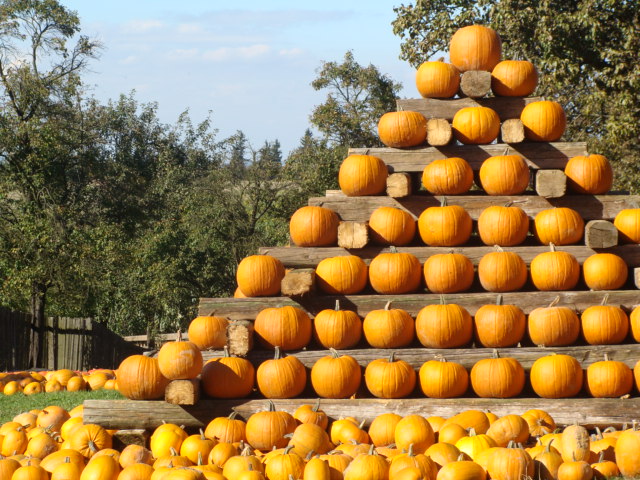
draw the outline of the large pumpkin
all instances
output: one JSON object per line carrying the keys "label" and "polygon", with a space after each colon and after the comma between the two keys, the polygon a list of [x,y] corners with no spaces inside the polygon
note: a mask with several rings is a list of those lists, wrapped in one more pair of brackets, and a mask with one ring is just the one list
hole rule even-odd
{"label": "large pumpkin", "polygon": [[621,433],[616,443],[615,450],[615,457],[616,463],[619,468],[621,473],[626,477],[634,477],[640,475],[640,455],[637,454],[640,449],[640,431],[633,428]]}
{"label": "large pumpkin", "polygon": [[559,140],[562,136],[566,127],[566,117],[562,106],[557,102],[543,100],[527,104],[523,109],[521,113],[520,118],[524,126],[525,136],[528,140],[544,142],[553,142]]}
{"label": "large pumpkin", "polygon": [[359,387],[362,377],[361,368],[356,360],[352,357],[348,355],[340,355],[336,350],[330,349],[330,355],[323,357],[316,361],[311,370],[311,383],[316,394],[323,398],[347,398],[355,394]]}
{"label": "large pumpkin", "polygon": [[424,143],[427,135],[427,120],[421,113],[413,111],[396,111],[386,113],[381,117],[378,123],[378,132],[381,142],[390,148],[404,148],[416,146]]}
{"label": "large pumpkin", "polygon": [[416,318],[416,334],[421,344],[428,348],[453,348],[462,346],[470,342],[473,332],[473,325],[471,317],[466,309],[456,304],[445,304],[443,298],[440,304],[427,305],[420,310]]}
{"label": "large pumpkin", "polygon": [[296,421],[289,413],[282,411],[276,411],[273,403],[269,400],[269,406],[268,410],[255,413],[249,417],[246,426],[246,435],[247,441],[253,448],[263,451],[268,451],[274,448],[283,448],[287,445],[288,441],[285,435],[293,433],[297,425]]}
{"label": "large pumpkin", "polygon": [[575,244],[581,241],[584,231],[584,221],[580,215],[576,210],[566,207],[557,207],[540,211],[536,216],[534,220],[534,231],[536,236],[541,244],[546,245],[550,243],[557,245],[564,245]]}
{"label": "large pumpkin", "polygon": [[388,359],[375,359],[368,364],[365,370],[365,381],[367,388],[375,397],[388,399],[405,397],[412,393],[416,383],[416,374],[414,369],[408,363],[403,360],[396,360],[394,352],[392,352]]}
{"label": "large pumpkin", "polygon": [[498,301],[494,304],[483,305],[477,310],[474,318],[474,322],[476,337],[478,341],[482,346],[492,348],[500,348],[514,346],[522,340],[526,325],[525,315],[521,309],[515,305],[506,305],[502,304],[502,296],[498,296]]}
{"label": "large pumpkin", "polygon": [[423,392],[427,397],[434,398],[450,398],[459,397],[465,394],[468,388],[469,380],[469,375],[465,368],[460,364],[455,362],[448,362],[443,356],[436,360],[429,360],[422,365],[419,372],[420,386]]}
{"label": "large pumpkin", "polygon": [[588,288],[592,290],[615,290],[621,288],[626,282],[628,274],[628,267],[625,261],[620,257],[612,253],[597,253],[588,257],[584,262],[582,267],[583,277]]}
{"label": "large pumpkin", "polygon": [[567,252],[556,251],[553,243],[551,243],[549,252],[542,253],[533,258],[530,264],[530,272],[532,281],[537,289],[545,291],[560,290],[570,290],[575,287],[579,280],[580,274],[580,267],[578,262],[574,256]]}
{"label": "large pumpkin", "polygon": [[401,309],[390,309],[391,302],[387,302],[384,309],[372,310],[365,317],[363,323],[363,330],[366,341],[374,348],[398,348],[407,346],[413,341],[415,328],[413,318],[405,311]]}
{"label": "large pumpkin", "polygon": [[381,253],[372,259],[369,266],[369,281],[372,287],[377,293],[387,295],[401,294],[415,292],[420,286],[422,270],[419,260],[413,254],[405,252],[397,252],[396,248],[391,246],[391,252],[387,253]]}
{"label": "large pumpkin", "polygon": [[491,89],[496,96],[520,97],[526,97],[533,93],[538,83],[538,74],[537,70],[533,64],[526,60],[505,60],[498,63],[492,70]]}
{"label": "large pumpkin", "polygon": [[338,178],[339,185],[344,194],[348,196],[356,196],[377,195],[385,192],[388,173],[386,165],[380,158],[369,155],[349,155],[342,163],[339,171]]}
{"label": "large pumpkin", "polygon": [[517,195],[523,193],[529,185],[530,175],[529,167],[522,156],[516,154],[508,155],[504,155],[492,156],[483,161],[479,171],[480,184],[483,190],[490,195]]}
{"label": "large pumpkin", "polygon": [[591,345],[612,345],[622,343],[628,334],[629,328],[629,320],[627,314],[620,307],[611,305],[606,305],[607,295],[602,304],[591,306],[584,310],[581,317],[582,332],[586,342]]}
{"label": "large pumpkin", "polygon": [[640,243],[640,208],[633,208],[629,209],[623,209],[617,214],[614,220],[614,225],[618,230],[620,239],[622,243]]}
{"label": "large pumpkin", "polygon": [[579,336],[580,330],[580,321],[575,311],[568,307],[564,306],[556,306],[559,296],[547,307],[540,307],[533,310],[529,313],[528,320],[528,333],[530,338],[534,345],[551,347],[560,346],[567,346],[573,344]]}
{"label": "large pumpkin", "polygon": [[192,379],[197,377],[202,369],[203,363],[202,355],[198,347],[193,343],[189,341],[182,341],[179,333],[177,341],[168,342],[163,345],[158,353],[158,362],[161,373],[170,380],[185,379]]}
{"label": "large pumpkin", "polygon": [[360,257],[353,255],[342,256],[326,258],[320,261],[316,267],[316,278],[318,286],[323,292],[331,294],[355,294],[360,292],[366,287],[367,281],[367,267]]}
{"label": "large pumpkin", "polygon": [[478,106],[474,107],[465,107],[456,112],[452,121],[452,127],[454,138],[464,144],[488,144],[494,141],[497,137],[500,131],[500,119],[497,113],[489,107]]}
{"label": "large pumpkin", "polygon": [[585,156],[577,156],[570,158],[565,167],[564,171],[567,178],[567,182],[569,189],[573,192],[581,194],[605,194],[610,190],[613,180],[613,172],[610,164],[608,160],[605,156],[596,154]]}
{"label": "large pumpkin", "polygon": [[537,359],[533,364],[530,371],[530,379],[531,385],[536,394],[544,398],[563,398],[572,397],[578,394],[582,388],[583,378],[583,372],[579,362],[574,358],[568,355],[561,354],[545,356]]}
{"label": "large pumpkin", "polygon": [[279,347],[276,347],[274,357],[261,363],[257,370],[256,375],[257,385],[260,392],[265,398],[292,398],[298,396],[304,389],[306,385],[306,370],[302,362],[292,355],[282,357]]}
{"label": "large pumpkin", "polygon": [[481,259],[478,265],[478,276],[481,284],[484,289],[491,292],[506,292],[518,290],[523,287],[527,280],[528,275],[527,270],[527,266],[520,256],[516,252],[503,251],[501,247],[497,247],[497,251],[491,252],[484,255]]}
{"label": "large pumpkin", "polygon": [[369,219],[369,227],[370,237],[373,242],[380,245],[386,245],[403,246],[412,242],[416,231],[416,219],[408,212],[399,208],[393,207],[378,207],[371,215]]}
{"label": "large pumpkin", "polygon": [[523,368],[517,360],[512,358],[500,358],[495,350],[493,358],[483,359],[475,363],[471,370],[470,377],[472,388],[477,395],[483,398],[510,398],[519,395],[524,386],[525,380],[525,373]]}
{"label": "large pumpkin", "polygon": [[216,398],[243,398],[250,394],[253,389],[255,378],[255,370],[251,362],[246,359],[237,357],[230,357],[227,347],[225,348],[223,357],[216,357],[206,362],[203,367],[201,377],[202,388],[207,395]]}
{"label": "large pumpkin", "polygon": [[357,345],[362,335],[362,320],[357,313],[349,310],[341,310],[337,299],[335,309],[326,309],[319,312],[315,317],[313,322],[314,330],[314,335],[319,344],[326,348],[345,349]]}
{"label": "large pumpkin", "polygon": [[312,247],[331,246],[337,244],[338,226],[340,221],[336,213],[330,209],[318,206],[305,206],[295,211],[290,220],[289,227],[291,241],[296,245],[300,247]]}
{"label": "large pumpkin", "polygon": [[477,224],[479,237],[485,245],[513,246],[521,244],[526,240],[529,230],[529,218],[522,208],[508,204],[504,206],[492,206],[488,207],[481,212],[478,218]]}
{"label": "large pumpkin", "polygon": [[271,307],[261,310],[256,317],[254,324],[254,331],[259,341],[265,346],[272,349],[277,346],[284,351],[299,349],[303,348],[310,342],[312,330],[311,320],[305,311],[297,307],[291,306],[284,306],[282,307]]}
{"label": "large pumpkin", "polygon": [[418,227],[420,236],[423,242],[430,246],[456,246],[461,245],[467,242],[471,236],[473,223],[471,218],[467,211],[462,207],[458,205],[448,205],[446,199],[447,198],[443,198],[440,206],[429,207],[422,212],[418,220]]}
{"label": "large pumpkin", "polygon": [[266,255],[252,255],[243,259],[238,266],[236,277],[238,286],[243,294],[248,297],[267,296],[274,296],[279,294],[281,281],[284,277],[285,271],[283,264],[279,259]]}
{"label": "large pumpkin", "polygon": [[483,70],[491,72],[500,60],[501,54],[501,40],[498,34],[492,28],[481,25],[471,25],[458,29],[450,39],[449,50],[450,58],[451,62],[459,71],[464,72],[470,70]]}
{"label": "large pumpkin", "polygon": [[610,360],[606,353],[604,360],[592,364],[587,368],[586,377],[586,386],[590,395],[597,398],[618,398],[629,393],[634,385],[634,378],[632,370],[623,362]]}
{"label": "large pumpkin", "polygon": [[189,340],[195,344],[200,350],[217,349],[221,349],[226,345],[227,339],[227,334],[228,320],[224,317],[210,315],[206,316],[198,316],[189,323],[188,334]]}
{"label": "large pumpkin", "polygon": [[424,168],[422,176],[422,184],[428,192],[434,195],[455,195],[467,193],[473,184],[474,179],[473,170],[467,161],[459,157],[450,157],[448,158],[435,160],[431,162]]}
{"label": "large pumpkin", "polygon": [[460,81],[460,73],[454,65],[440,61],[428,61],[421,64],[417,70],[416,75],[416,87],[421,96],[425,98],[451,98],[458,92]]}
{"label": "large pumpkin", "polygon": [[468,290],[472,285],[474,278],[474,270],[473,265],[470,259],[464,255],[459,253],[448,253],[444,254],[436,254],[428,257],[423,266],[425,282],[428,290],[434,293],[444,294],[445,293],[454,293]]}
{"label": "large pumpkin", "polygon": [[141,355],[134,355],[126,358],[121,363],[117,372],[117,380],[120,392],[128,398],[135,400],[157,399],[163,397],[165,388],[169,381],[166,377],[163,376],[160,370],[157,359]]}

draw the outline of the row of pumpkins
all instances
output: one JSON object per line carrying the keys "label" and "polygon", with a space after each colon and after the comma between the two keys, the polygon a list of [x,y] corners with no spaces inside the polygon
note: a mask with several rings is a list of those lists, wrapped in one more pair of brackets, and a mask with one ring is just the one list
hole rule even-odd
{"label": "row of pumpkins", "polygon": [[354,418],[337,419],[331,423],[318,404],[302,405],[292,414],[272,408],[252,415],[244,422],[233,415],[213,419],[200,434],[189,435],[181,426],[165,423],[153,432],[148,446],[129,445],[121,450],[113,449],[112,432],[97,425],[83,423],[81,406],[69,412],[54,406],[21,414],[0,427],[0,480],[320,480],[520,480],[525,477],[552,480],[585,480],[640,474],[640,432],[634,428],[618,430],[610,428],[591,436],[585,428],[576,424],[558,431],[553,418],[543,410],[533,409],[520,415],[510,414],[502,417],[475,410],[464,411],[450,418],[385,413],[375,417],[367,430]]}
{"label": "row of pumpkins", "polygon": [[48,371],[16,372],[12,373],[0,372],[0,393],[7,395],[13,395],[19,393],[27,395],[42,393],[52,393],[62,391],[69,391],[98,390],[103,389],[112,390],[116,389],[115,371],[108,369],[97,369],[86,373],[78,372],[68,369],[58,369],[60,370]]}

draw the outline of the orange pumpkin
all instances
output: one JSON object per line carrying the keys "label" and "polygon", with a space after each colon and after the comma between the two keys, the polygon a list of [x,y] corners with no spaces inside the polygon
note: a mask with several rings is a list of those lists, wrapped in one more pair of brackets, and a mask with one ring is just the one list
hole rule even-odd
{"label": "orange pumpkin", "polygon": [[595,362],[587,367],[586,378],[586,386],[590,395],[597,398],[618,398],[629,393],[634,385],[634,379],[632,370],[623,362],[609,360],[608,356],[606,353],[603,361]]}
{"label": "orange pumpkin", "polygon": [[299,395],[303,391],[306,386],[306,369],[300,360],[294,356],[290,355],[285,357],[281,356],[280,348],[276,346],[275,349],[274,358],[261,363],[257,370],[256,375],[257,385],[260,392],[265,398],[293,398]]}
{"label": "orange pumpkin", "polygon": [[517,195],[523,193],[529,185],[530,175],[529,167],[523,157],[517,154],[509,155],[508,154],[490,157],[483,161],[479,171],[480,184],[483,190],[490,195]]}
{"label": "orange pumpkin", "polygon": [[467,161],[459,157],[449,157],[451,158],[440,159],[432,161],[424,168],[422,176],[422,184],[428,192],[434,195],[455,195],[467,193],[473,184],[474,178],[473,171]]}
{"label": "orange pumpkin", "polygon": [[386,188],[386,181],[388,174],[387,166],[380,158],[369,155],[349,155],[342,163],[339,171],[338,178],[339,185],[344,194],[348,196],[356,196],[377,195],[383,193]]}
{"label": "orange pumpkin", "polygon": [[558,207],[540,211],[536,216],[534,220],[534,228],[535,234],[541,244],[546,245],[550,243],[557,245],[565,245],[574,244],[580,242],[584,231],[584,221],[578,212],[570,208],[564,207]]}
{"label": "orange pumpkin", "polygon": [[627,282],[628,271],[628,267],[625,261],[617,255],[610,253],[597,253],[588,257],[584,262],[582,267],[583,277],[588,288],[592,290],[613,290],[621,288]]}
{"label": "orange pumpkin", "polygon": [[497,113],[489,107],[478,106],[474,107],[465,107],[456,112],[452,121],[452,129],[454,138],[464,144],[488,144],[494,141],[497,137],[500,131],[500,119]]}
{"label": "orange pumpkin", "polygon": [[429,360],[422,365],[419,372],[420,386],[424,394],[430,398],[450,398],[459,397],[465,394],[468,388],[469,380],[469,376],[466,370],[461,364],[454,362],[448,362],[442,357],[438,360]]}
{"label": "orange pumpkin", "polygon": [[465,255],[458,253],[448,253],[444,254],[436,254],[428,257],[423,266],[425,283],[427,288],[430,292],[443,294],[460,292],[468,290],[473,283],[474,277],[474,270],[472,262]]}
{"label": "orange pumpkin", "polygon": [[121,363],[117,371],[117,380],[120,392],[128,398],[136,400],[155,399],[162,397],[169,380],[161,373],[157,359],[141,355],[134,355],[126,358]]}
{"label": "orange pumpkin", "polygon": [[390,148],[405,148],[420,145],[425,142],[427,134],[427,120],[421,113],[412,111],[396,111],[386,113],[379,119],[378,126],[378,132],[381,142]]}
{"label": "orange pumpkin", "polygon": [[430,246],[456,246],[461,245],[467,242],[471,236],[473,223],[471,218],[467,211],[462,207],[457,205],[448,205],[446,199],[447,198],[443,198],[440,206],[427,208],[421,214],[418,220],[418,227],[420,236],[423,242]]}
{"label": "orange pumpkin", "polygon": [[391,247],[391,252],[387,253],[381,253],[372,259],[369,266],[369,281],[372,287],[377,293],[386,295],[401,294],[415,292],[420,286],[422,270],[419,260],[413,254],[405,252],[398,252],[395,247]]}
{"label": "orange pumpkin", "polygon": [[522,111],[520,117],[524,127],[525,136],[528,140],[544,142],[553,142],[559,140],[562,136],[566,127],[566,117],[562,107],[558,102],[542,100],[530,103],[525,106]]}
{"label": "orange pumpkin", "polygon": [[405,311],[401,309],[390,309],[391,302],[387,302],[384,309],[372,310],[365,316],[363,323],[363,330],[365,338],[368,344],[375,348],[400,348],[408,345],[413,341],[415,328],[413,318]]}
{"label": "orange pumpkin", "polygon": [[518,245],[526,240],[529,229],[529,216],[519,207],[508,204],[504,206],[490,206],[483,210],[479,216],[477,221],[478,231],[480,238],[485,245],[513,246]]}
{"label": "orange pumpkin", "polygon": [[189,323],[188,334],[189,340],[195,344],[200,350],[217,349],[223,348],[226,344],[227,340],[227,336],[228,319],[217,316],[210,315],[206,316],[198,316]]}
{"label": "orange pumpkin", "polygon": [[464,72],[468,70],[479,70],[492,71],[500,60],[501,54],[501,40],[498,34],[494,30],[489,27],[481,25],[471,25],[458,29],[450,39],[449,50],[450,58],[451,62],[459,71]]}
{"label": "orange pumpkin", "polygon": [[575,311],[565,306],[555,306],[561,298],[557,297],[548,307],[540,307],[533,310],[529,313],[528,320],[528,333],[530,338],[534,345],[553,347],[556,346],[567,346],[573,344],[579,336],[580,330],[580,321]]}
{"label": "orange pumpkin", "polygon": [[497,247],[497,251],[491,252],[484,255],[481,259],[478,265],[478,276],[481,284],[484,289],[491,292],[506,292],[518,290],[523,287],[526,282],[528,277],[527,266],[520,256],[516,252],[503,251],[501,247]]}
{"label": "orange pumpkin", "polygon": [[425,98],[451,98],[458,92],[460,81],[460,73],[454,65],[440,61],[428,61],[421,64],[417,70],[416,75],[416,87],[421,96]]}
{"label": "orange pumpkin", "polygon": [[539,290],[547,291],[558,290],[570,290],[575,287],[579,280],[580,274],[580,267],[575,257],[568,252],[556,251],[553,243],[551,243],[549,252],[542,253],[533,258],[530,264],[530,272],[532,281],[535,287]]}
{"label": "orange pumpkin", "polygon": [[380,245],[387,245],[402,246],[411,243],[415,235],[416,229],[416,220],[409,212],[395,207],[378,207],[371,215],[369,219],[369,227],[370,237],[373,242]]}
{"label": "orange pumpkin", "polygon": [[320,261],[316,267],[316,278],[318,286],[323,292],[331,294],[355,294],[360,292],[366,287],[368,274],[368,268],[360,257],[353,255],[348,256],[342,256],[326,258]]}
{"label": "orange pumpkin", "polygon": [[171,380],[186,379],[191,379],[195,378],[200,374],[203,364],[203,360],[202,355],[198,347],[193,343],[189,341],[182,341],[181,336],[179,332],[177,341],[168,342],[162,345],[158,354],[158,363],[161,373],[167,378]]}
{"label": "orange pumpkin", "polygon": [[545,356],[537,359],[533,364],[530,371],[530,379],[531,385],[536,394],[544,398],[565,398],[572,397],[578,394],[582,388],[583,378],[583,372],[578,360],[568,355],[559,354]]}
{"label": "orange pumpkin", "polygon": [[348,355],[341,355],[335,350],[331,349],[329,355],[318,360],[313,366],[311,370],[311,383],[317,395],[323,398],[347,398],[355,394],[360,385],[362,375],[360,366],[354,358]]}
{"label": "orange pumpkin", "polygon": [[532,94],[536,87],[538,82],[538,73],[536,67],[530,62],[526,60],[505,60],[500,62],[493,68],[491,76],[491,89],[496,96],[519,97],[526,97]]}
{"label": "orange pumpkin", "polygon": [[317,342],[325,348],[345,349],[357,345],[361,338],[362,334],[362,320],[355,312],[347,310],[340,310],[339,300],[336,300],[336,304],[335,309],[326,309],[319,312],[315,317],[313,322],[314,328],[314,336]]}
{"label": "orange pumpkin", "polygon": [[497,351],[494,351],[494,358],[483,359],[475,363],[471,370],[470,377],[472,388],[477,395],[483,398],[509,398],[514,397],[520,394],[524,386],[525,380],[525,373],[523,368],[518,361],[512,358],[499,358]]}
{"label": "orange pumpkin", "polygon": [[248,297],[267,296],[273,296],[280,294],[280,284],[285,274],[285,270],[283,265],[279,259],[266,255],[252,255],[243,259],[238,266],[236,277],[238,286],[243,294]]}
{"label": "orange pumpkin", "polygon": [[336,213],[327,208],[316,206],[304,206],[294,212],[289,223],[289,229],[291,241],[296,245],[300,247],[312,247],[331,246],[337,244],[338,226],[340,221]]}
{"label": "orange pumpkin", "polygon": [[629,320],[627,315],[620,307],[611,305],[605,305],[609,295],[605,295],[602,304],[589,307],[583,311],[581,318],[582,332],[586,342],[591,345],[609,345],[622,343],[628,334],[629,328]]}
{"label": "orange pumpkin", "polygon": [[263,346],[273,349],[277,346],[284,351],[294,350],[303,348],[310,342],[312,330],[311,320],[305,311],[297,307],[288,305],[281,307],[271,307],[261,310],[256,317],[254,324],[254,330],[257,338]]}
{"label": "orange pumpkin", "polygon": [[631,209],[623,209],[617,214],[614,220],[614,225],[618,230],[619,234],[619,238],[622,243],[640,243],[640,208],[633,208]]}
{"label": "orange pumpkin", "polygon": [[466,309],[456,304],[445,304],[443,298],[441,298],[441,303],[437,304],[427,305],[420,310],[416,318],[416,333],[419,340],[422,345],[428,348],[453,348],[462,346],[471,341],[473,330],[473,325],[471,317]]}
{"label": "orange pumpkin", "polygon": [[522,340],[526,325],[525,315],[521,309],[515,305],[502,305],[502,295],[499,295],[496,304],[490,304],[481,306],[476,312],[474,319],[474,328],[478,342],[484,347],[495,348],[500,348],[514,346]]}
{"label": "orange pumpkin", "polygon": [[367,365],[364,376],[366,385],[368,389],[375,397],[388,399],[395,398],[403,398],[412,393],[416,383],[416,374],[413,368],[406,362],[402,360],[396,360],[393,351],[388,359],[378,359],[374,360]]}
{"label": "orange pumpkin", "polygon": [[610,164],[608,160],[605,156],[596,154],[585,156],[578,156],[570,158],[565,167],[564,172],[567,178],[567,185],[572,192],[583,194],[605,194],[610,190],[613,180],[613,172]]}
{"label": "orange pumpkin", "polygon": [[242,358],[230,356],[227,348],[225,346],[224,356],[214,358],[206,362],[203,367],[201,377],[202,388],[206,394],[214,398],[242,398],[247,396],[253,389],[255,377],[255,370],[250,361]]}

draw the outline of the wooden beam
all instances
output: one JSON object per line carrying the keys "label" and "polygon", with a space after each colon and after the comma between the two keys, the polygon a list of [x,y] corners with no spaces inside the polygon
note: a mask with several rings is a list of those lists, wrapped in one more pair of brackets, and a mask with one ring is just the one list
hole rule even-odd
{"label": "wooden beam", "polygon": [[[575,209],[585,221],[600,219],[611,220],[622,210],[640,202],[640,195],[568,195],[558,198],[544,198],[537,195],[503,196],[475,195],[446,196],[449,205],[459,205],[466,209],[475,221],[488,206],[503,205],[510,202],[521,208],[533,219],[541,210],[557,207],[567,207]],[[428,207],[441,205],[441,197],[430,195],[414,195],[400,199],[396,199],[386,196],[349,197],[336,194],[328,197],[312,197],[308,200],[309,205],[323,206],[336,212],[343,221],[366,222],[376,208],[384,206],[396,207],[407,211],[417,218]]]}
{"label": "wooden beam", "polygon": [[564,169],[568,159],[574,156],[587,154],[586,142],[577,142],[565,143],[523,142],[512,144],[466,145],[452,145],[437,147],[418,147],[402,149],[384,148],[349,148],[349,154],[368,154],[381,158],[392,172],[422,172],[427,164],[435,160],[451,157],[462,157],[469,163],[473,170],[479,170],[483,161],[492,156],[503,155],[508,147],[510,154],[520,154],[533,169]]}
{"label": "wooden beam", "polygon": [[[206,311],[215,307],[220,314],[232,319],[240,318],[244,319],[253,318],[264,308],[290,305],[300,307],[313,316],[323,309],[334,309],[336,300],[340,300],[341,307],[355,312],[363,318],[370,310],[383,309],[387,302],[393,301],[393,307],[406,310],[411,316],[415,316],[425,305],[440,303],[440,295],[434,294],[417,293],[401,295],[375,295],[319,296],[307,298],[269,297],[259,297],[242,299],[228,298],[200,298],[199,311]],[[580,312],[590,306],[600,304],[605,293],[609,294],[609,304],[618,305],[629,312],[640,303],[640,292],[636,290],[617,290],[615,291],[581,291],[553,292],[533,291],[507,292],[502,294],[504,303],[517,305],[527,314],[535,308],[548,305],[559,295],[561,304],[570,306]],[[449,303],[456,303],[466,308],[471,315],[475,315],[476,310],[484,305],[496,303],[496,294],[485,292],[461,292],[463,293],[445,295],[445,300]]]}
{"label": "wooden beam", "polygon": [[[417,414],[427,417],[434,415],[448,418],[464,410],[473,409],[492,412],[499,416],[510,414],[521,414],[530,409],[543,409],[550,414],[558,425],[568,425],[577,422],[587,428],[606,426],[618,427],[625,423],[629,424],[638,417],[640,409],[640,398],[614,399],[581,398],[561,399],[523,398],[501,399],[463,398],[449,399],[436,399],[420,398],[387,400],[366,398],[344,400],[322,399],[320,406],[333,419],[351,416],[370,424],[373,419],[383,413],[396,413],[403,416]],[[204,400],[194,406],[179,406],[160,401],[107,400],[84,400],[84,422],[97,424],[110,429],[144,428],[153,429],[165,422],[203,429],[213,418],[229,415],[234,410],[245,420],[254,413],[268,409],[269,401],[262,399],[238,399],[234,400]],[[299,399],[273,400],[276,409],[292,413],[302,404],[314,405],[316,398],[300,398]]]}
{"label": "wooden beam", "polygon": [[[375,246],[369,246],[355,251],[338,247],[301,248],[297,247],[263,247],[259,249],[260,254],[268,254],[281,260],[286,268],[313,268],[324,258],[340,256],[356,255],[360,257],[367,263],[377,255],[381,253],[386,253],[390,251],[389,247]],[[476,266],[484,255],[496,251],[493,246],[434,247],[422,246],[411,246],[409,247],[396,247],[398,251],[412,253],[422,264],[430,256],[437,254],[453,252],[465,254]],[[627,244],[609,248],[605,247],[607,253],[613,253],[623,258],[630,268],[640,267],[640,244]],[[536,255],[549,251],[549,246],[533,245],[505,247],[506,251],[516,252],[528,265]],[[581,265],[589,256],[602,251],[584,245],[570,245],[556,248],[571,253]]]}
{"label": "wooden beam", "polygon": [[397,99],[396,104],[398,110],[410,110],[420,112],[427,118],[445,118],[451,121],[456,112],[463,108],[477,106],[485,106],[491,108],[497,112],[502,122],[503,120],[513,118],[519,118],[523,108],[530,103],[542,100],[542,97],[529,97],[525,98],[517,97],[489,97],[491,98],[474,99],[470,98],[450,99],[436,99],[430,98],[408,99]]}

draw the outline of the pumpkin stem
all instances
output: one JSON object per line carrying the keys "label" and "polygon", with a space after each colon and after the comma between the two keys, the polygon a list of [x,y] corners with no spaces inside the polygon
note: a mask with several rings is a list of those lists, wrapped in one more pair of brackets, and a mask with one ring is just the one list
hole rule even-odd
{"label": "pumpkin stem", "polygon": [[413,443],[410,443],[409,448],[407,454],[407,456],[411,457],[415,456],[413,449]]}
{"label": "pumpkin stem", "polygon": [[472,427],[470,428],[469,429],[469,436],[476,436],[477,434],[474,428]]}
{"label": "pumpkin stem", "polygon": [[603,299],[601,303],[602,306],[606,305],[609,299],[609,293],[606,293],[603,298]]}
{"label": "pumpkin stem", "polygon": [[446,304],[445,299],[445,298],[444,294],[440,294],[439,297],[440,301],[440,305],[444,305]]}
{"label": "pumpkin stem", "polygon": [[340,310],[340,306],[339,299],[336,299],[335,307],[334,309],[335,311],[339,311]]}
{"label": "pumpkin stem", "polygon": [[391,253],[398,253],[398,251],[396,247],[396,246],[391,245],[389,248]]}
{"label": "pumpkin stem", "polygon": [[238,414],[238,412],[237,411],[233,411],[228,417],[228,419],[232,420],[236,418]]}
{"label": "pumpkin stem", "polygon": [[370,151],[370,149],[368,148],[366,148],[364,154],[364,155],[368,155]]}
{"label": "pumpkin stem", "polygon": [[251,449],[251,447],[247,444],[244,448],[241,453],[242,456],[249,456],[252,454]]}
{"label": "pumpkin stem", "polygon": [[204,464],[203,462],[202,453],[200,450],[198,453],[197,464],[198,466],[202,466]]}
{"label": "pumpkin stem", "polygon": [[372,444],[370,447],[368,454],[369,455],[377,455],[377,452],[375,450],[375,446]]}
{"label": "pumpkin stem", "polygon": [[464,453],[460,453],[460,454],[457,459],[458,462],[461,462],[465,460],[465,455]]}
{"label": "pumpkin stem", "polygon": [[[98,449],[96,444],[92,441],[89,441],[88,444],[89,449],[93,452],[95,453],[100,449]],[[175,451],[173,448],[172,446],[172,450]]]}
{"label": "pumpkin stem", "polygon": [[385,305],[384,310],[387,311],[388,311],[392,302],[392,300],[388,301]]}
{"label": "pumpkin stem", "polygon": [[492,358],[496,359],[500,358],[499,351],[498,353],[498,349],[493,349],[492,354]]}
{"label": "pumpkin stem", "polygon": [[223,356],[227,358],[231,356],[230,355],[229,349],[227,345],[226,344],[223,348]]}
{"label": "pumpkin stem", "polygon": [[65,459],[64,463],[70,463],[70,457],[66,456],[68,457],[65,457]]}
{"label": "pumpkin stem", "polygon": [[278,360],[282,358],[280,348],[279,346],[275,346],[274,355],[274,360]]}
{"label": "pumpkin stem", "polygon": [[275,406],[275,405],[271,399],[269,399],[268,402],[268,410],[266,410],[272,412],[276,411]]}
{"label": "pumpkin stem", "polygon": [[512,206],[514,202],[513,201],[509,201],[503,205],[505,206],[503,207],[510,207]]}
{"label": "pumpkin stem", "polygon": [[393,352],[395,351],[391,352],[390,357],[389,355],[388,363],[392,363],[395,362],[395,352]]}
{"label": "pumpkin stem", "polygon": [[551,252],[555,252],[556,251],[555,244],[552,242],[549,243],[550,250]]}
{"label": "pumpkin stem", "polygon": [[[174,447],[170,447],[170,452],[171,456],[177,456],[179,455],[177,451]],[[94,442],[89,442],[90,447],[91,445]],[[94,446],[95,448],[95,445]]]}
{"label": "pumpkin stem", "polygon": [[494,250],[497,252],[504,252],[504,249],[499,245],[494,245]]}
{"label": "pumpkin stem", "polygon": [[448,202],[446,196],[443,196],[441,199],[440,207],[444,207],[448,205]]}
{"label": "pumpkin stem", "polygon": [[554,300],[549,304],[547,308],[549,308],[553,307],[559,303],[560,301],[560,296],[556,296]]}
{"label": "pumpkin stem", "polygon": [[336,349],[332,348],[330,348],[330,353],[332,357],[333,358],[335,359],[340,358],[340,354],[339,353]]}
{"label": "pumpkin stem", "polygon": [[294,446],[295,445],[287,445],[284,450],[283,455],[288,455],[292,448],[293,450]]}
{"label": "pumpkin stem", "polygon": [[308,462],[312,459],[315,454],[315,452],[316,451],[312,450],[306,455],[305,460],[307,462]]}
{"label": "pumpkin stem", "polygon": [[180,328],[179,328],[177,332],[177,340],[175,340],[179,342],[182,341],[182,332]]}
{"label": "pumpkin stem", "polygon": [[435,354],[435,359],[441,362],[446,362],[446,357],[440,354],[436,355]]}
{"label": "pumpkin stem", "polygon": [[609,357],[608,353],[605,352],[604,355],[604,361],[609,361]]}
{"label": "pumpkin stem", "polygon": [[507,448],[516,448],[516,442],[514,440],[510,440],[507,445]]}
{"label": "pumpkin stem", "polygon": [[363,419],[358,426],[358,428],[362,430],[366,422],[366,419]]}
{"label": "pumpkin stem", "polygon": [[320,407],[320,399],[318,396],[316,403],[312,408],[313,413],[314,412],[318,412],[318,411]]}
{"label": "pumpkin stem", "polygon": [[504,153],[502,154],[504,155],[508,155],[509,153],[510,148],[508,145],[505,149]]}
{"label": "pumpkin stem", "polygon": [[500,306],[503,305],[503,297],[500,293],[497,297],[496,301],[496,305]]}
{"label": "pumpkin stem", "polygon": [[550,451],[551,445],[555,439],[556,438],[551,438],[551,439],[547,444],[545,448],[544,453],[549,453]]}

